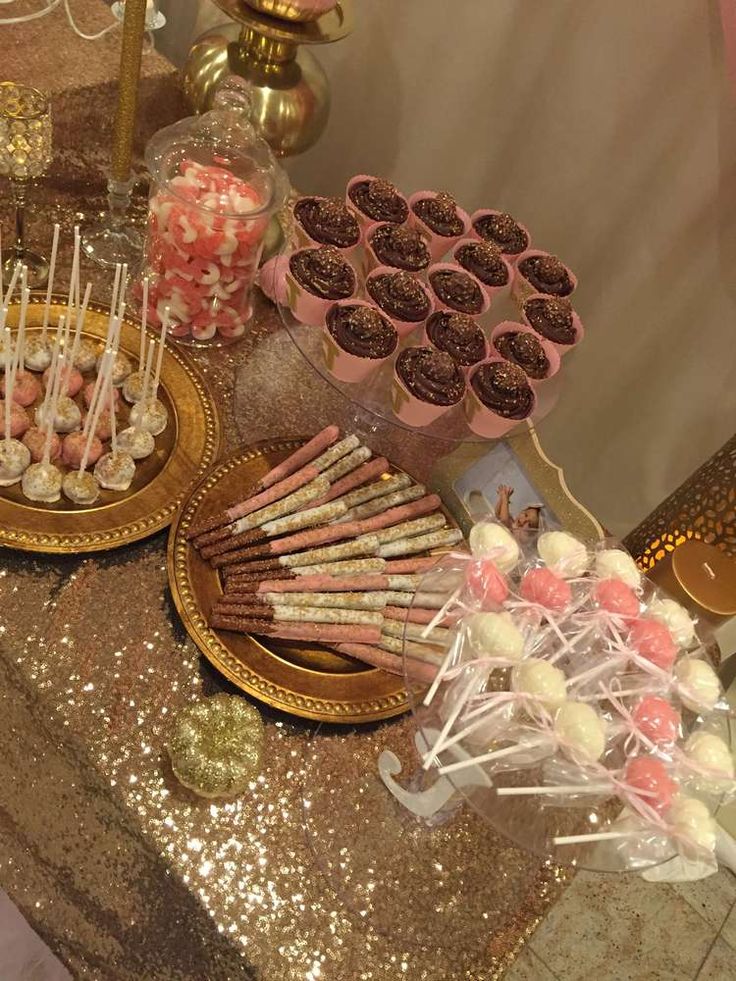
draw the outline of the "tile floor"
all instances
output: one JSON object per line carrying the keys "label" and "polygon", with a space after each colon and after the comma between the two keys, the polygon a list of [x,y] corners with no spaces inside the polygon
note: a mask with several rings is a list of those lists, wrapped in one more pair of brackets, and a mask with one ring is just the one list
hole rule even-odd
{"label": "tile floor", "polygon": [[511,969],[506,973],[504,981],[677,981],[736,981],[736,877],[729,871],[724,870],[699,882],[674,884],[648,883],[636,876],[605,876],[580,872],[561,899],[550,910]]}

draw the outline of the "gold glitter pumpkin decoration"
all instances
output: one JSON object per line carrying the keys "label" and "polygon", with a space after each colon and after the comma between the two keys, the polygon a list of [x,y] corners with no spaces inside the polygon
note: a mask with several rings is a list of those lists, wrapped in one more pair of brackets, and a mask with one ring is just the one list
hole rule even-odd
{"label": "gold glitter pumpkin decoration", "polygon": [[174,774],[183,785],[201,797],[232,797],[244,793],[260,770],[263,741],[263,722],[257,709],[240,697],[224,694],[219,694],[185,708],[178,713],[168,748]]}

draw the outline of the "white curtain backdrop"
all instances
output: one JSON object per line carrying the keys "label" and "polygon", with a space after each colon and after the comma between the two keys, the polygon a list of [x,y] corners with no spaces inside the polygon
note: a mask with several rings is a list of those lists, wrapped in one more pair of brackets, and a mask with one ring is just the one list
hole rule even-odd
{"label": "white curtain backdrop", "polygon": [[[310,192],[337,193],[356,171],[386,175],[404,189],[448,189],[471,211],[481,206],[506,208],[532,229],[534,244],[558,253],[579,275],[576,305],[588,329],[584,344],[565,366],[566,383],[558,407],[539,428],[551,458],[564,466],[572,490],[617,534],[625,534],[731,435],[736,422],[736,98],[724,71],[717,0],[355,0],[358,24],[352,37],[318,51],[332,84],[332,112],[327,132],[316,147],[288,165],[295,186]],[[159,41],[162,49],[180,64],[193,36],[225,18],[208,0],[162,0],[170,22]]]}

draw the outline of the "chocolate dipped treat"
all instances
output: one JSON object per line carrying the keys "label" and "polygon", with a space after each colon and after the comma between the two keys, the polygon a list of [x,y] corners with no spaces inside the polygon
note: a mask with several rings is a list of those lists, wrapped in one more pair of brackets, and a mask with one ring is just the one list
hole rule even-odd
{"label": "chocolate dipped treat", "polygon": [[356,286],[355,273],[350,265],[334,247],[323,246],[318,248],[306,248],[293,253],[289,261],[289,269],[298,285],[309,293],[322,299],[335,300],[348,298],[354,293]]}
{"label": "chocolate dipped treat", "polygon": [[496,349],[506,360],[519,366],[524,372],[527,377],[537,380],[545,379],[550,372],[550,362],[541,343],[531,332],[510,330],[499,334],[493,342]]}
{"label": "chocolate dipped treat", "polygon": [[451,406],[460,401],[465,391],[465,381],[461,371],[449,355],[429,347],[410,347],[403,351],[397,359],[396,372],[398,377],[409,392],[418,400],[440,406]]}
{"label": "chocolate dipped treat", "polygon": [[555,256],[542,253],[526,255],[520,259],[517,266],[518,273],[528,282],[535,292],[564,297],[572,293],[575,288],[575,283],[571,274],[564,264]]}
{"label": "chocolate dipped treat", "polygon": [[308,237],[319,244],[333,246],[344,249],[357,245],[360,235],[358,223],[354,215],[342,200],[332,198],[306,197],[298,200],[294,207],[294,216]]}
{"label": "chocolate dipped treat", "polygon": [[433,290],[441,304],[455,311],[467,314],[479,314],[484,310],[486,303],[483,292],[478,282],[470,275],[461,269],[443,265],[430,269],[428,277]]}
{"label": "chocolate dipped treat", "polygon": [[398,334],[392,323],[375,308],[368,305],[345,302],[331,307],[327,314],[326,323],[327,329],[339,348],[355,357],[375,360],[387,358],[396,348],[398,341]]}
{"label": "chocolate dipped treat", "polygon": [[430,253],[425,241],[417,230],[408,226],[401,226],[390,223],[384,223],[376,227],[369,235],[369,244],[379,264],[412,272],[418,272],[426,268],[430,262]]}
{"label": "chocolate dipped treat", "polygon": [[450,194],[446,192],[440,192],[434,196],[423,197],[418,200],[413,200],[411,206],[414,213],[434,234],[446,237],[456,237],[462,235],[465,230],[465,224],[458,210],[457,204]]}
{"label": "chocolate dipped treat", "polygon": [[514,364],[500,360],[484,362],[475,369],[470,379],[470,386],[482,405],[495,414],[511,420],[520,420],[528,417],[534,407],[534,394],[522,369]]}
{"label": "chocolate dipped treat", "polygon": [[483,332],[476,322],[468,315],[454,312],[438,311],[431,315],[427,321],[425,330],[427,338],[434,347],[450,355],[456,363],[464,367],[471,366],[484,359],[486,355],[486,342]]}
{"label": "chocolate dipped treat", "polygon": [[426,319],[431,311],[431,302],[425,290],[418,280],[405,271],[385,272],[379,270],[366,278],[366,291],[383,312],[400,322],[419,323]]}
{"label": "chocolate dipped treat", "polygon": [[492,211],[478,211],[472,217],[472,226],[478,236],[486,241],[496,245],[503,253],[513,256],[519,255],[529,247],[529,234],[510,214]]}
{"label": "chocolate dipped treat", "polygon": [[500,288],[508,284],[510,278],[509,269],[497,246],[485,241],[467,241],[462,243],[455,249],[454,256],[455,261],[467,271],[476,277],[484,285],[496,288]]}
{"label": "chocolate dipped treat", "polygon": [[407,202],[394,185],[385,179],[379,178],[366,177],[350,182],[348,189],[348,198],[360,213],[372,221],[381,222],[403,223],[407,219],[409,211]]}
{"label": "chocolate dipped treat", "polygon": [[543,337],[557,344],[564,345],[572,345],[577,341],[577,332],[575,325],[572,304],[568,299],[543,296],[531,296],[523,303],[523,314],[528,324]]}

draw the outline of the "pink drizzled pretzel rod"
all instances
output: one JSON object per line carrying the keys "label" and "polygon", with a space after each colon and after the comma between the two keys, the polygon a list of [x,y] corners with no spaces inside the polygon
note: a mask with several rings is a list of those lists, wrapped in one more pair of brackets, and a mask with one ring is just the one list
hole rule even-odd
{"label": "pink drizzled pretzel rod", "polygon": [[343,496],[354,489],[368,483],[387,471],[389,466],[387,459],[383,457],[378,457],[359,466],[350,473],[334,482],[329,491],[323,498],[316,501],[315,506],[327,503]]}
{"label": "pink drizzled pretzel rod", "polygon": [[[400,676],[404,676],[404,661],[402,657],[376,647],[362,644],[339,644],[334,647],[339,653],[343,653],[383,671]],[[409,668],[412,680],[423,683],[430,684],[436,673],[436,667],[420,661],[412,660]]]}

